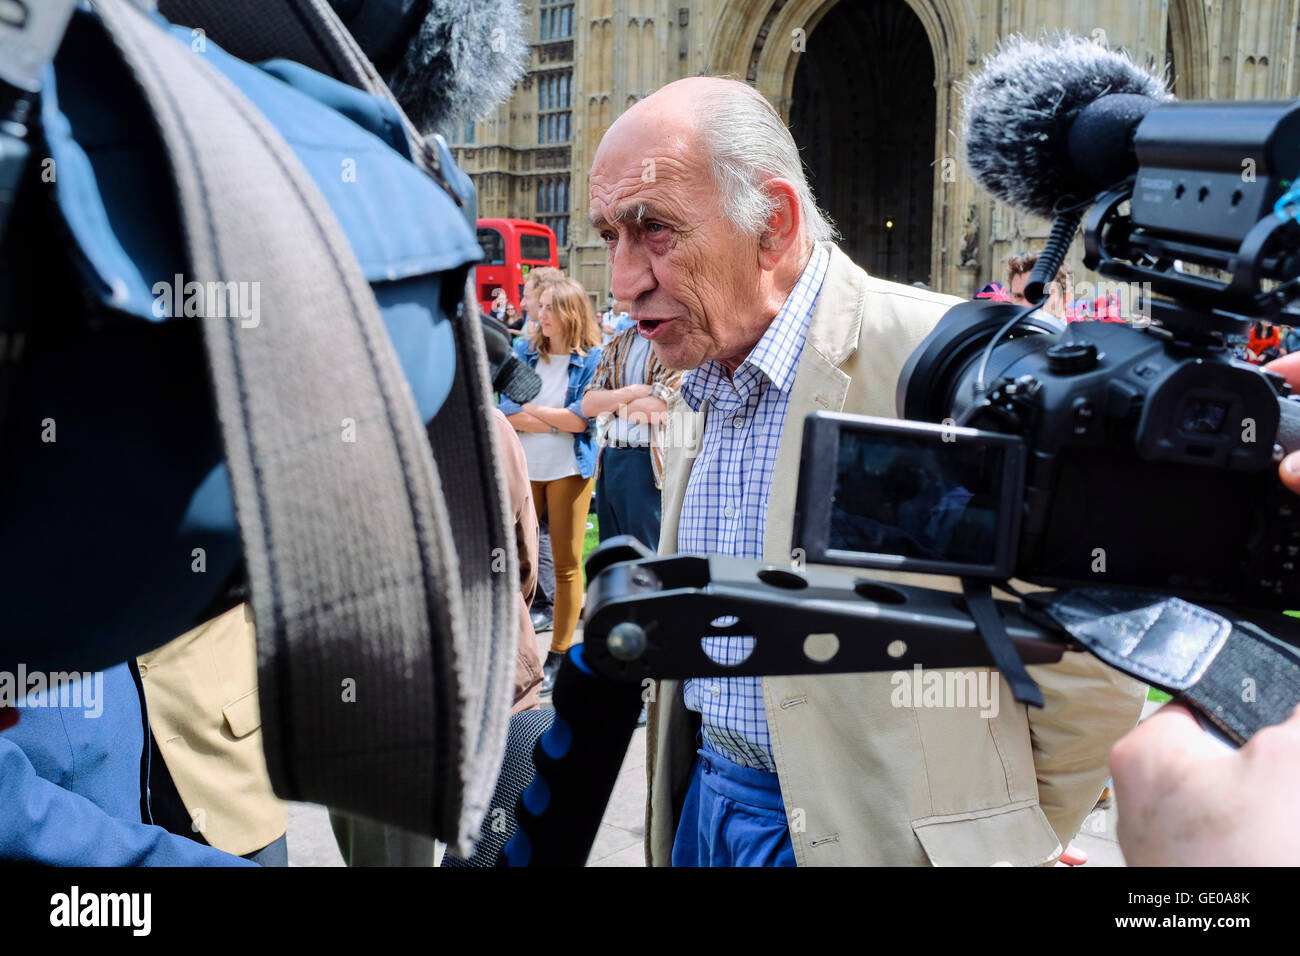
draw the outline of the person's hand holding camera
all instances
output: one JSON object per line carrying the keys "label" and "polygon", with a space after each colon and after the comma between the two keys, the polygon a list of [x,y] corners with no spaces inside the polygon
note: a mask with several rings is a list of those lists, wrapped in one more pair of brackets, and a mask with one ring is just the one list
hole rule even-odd
{"label": "person's hand holding camera", "polygon": [[1260,731],[1240,750],[1227,751],[1206,733],[1188,708],[1171,702],[1116,744],[1109,758],[1119,810],[1118,838],[1127,863],[1132,866],[1205,866],[1294,865],[1300,857],[1300,822],[1294,808],[1300,792],[1300,707],[1287,721]]}
{"label": "person's hand holding camera", "polygon": [[[1265,368],[1269,371],[1276,372],[1284,377],[1293,389],[1300,390],[1300,352],[1295,352],[1269,363]],[[1284,485],[1294,492],[1300,495],[1300,450],[1295,450],[1285,457],[1279,466],[1279,475]]]}
{"label": "person's hand holding camera", "polygon": [[[1300,793],[1300,706],[1287,721],[1260,731],[1241,749],[1228,753],[1204,732],[1190,710],[1175,702],[1164,707],[1116,744],[1109,757],[1119,808],[1118,838],[1128,865],[1230,866],[1235,865],[1294,865],[1300,858],[1300,817],[1294,811]],[[1297,449],[1279,463],[1279,479],[1292,491],[1300,495],[1300,453]],[[1267,368],[1284,376],[1293,388],[1300,388],[1300,356],[1299,352],[1270,363]]]}

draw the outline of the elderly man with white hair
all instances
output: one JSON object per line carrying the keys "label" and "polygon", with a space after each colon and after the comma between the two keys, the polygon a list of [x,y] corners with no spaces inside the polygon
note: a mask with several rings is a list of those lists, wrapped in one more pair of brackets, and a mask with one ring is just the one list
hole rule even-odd
{"label": "elderly man with white hair", "polygon": [[[788,563],[803,423],[810,411],[831,410],[894,417],[894,386],[904,361],[955,299],[869,277],[832,243],[833,230],[814,202],[794,141],[770,104],[752,88],[732,80],[697,77],[671,83],[623,113],[602,138],[590,175],[590,221],[607,245],[614,297],[625,303],[662,364],[687,371],[668,408],[670,436],[696,436],[665,452],[661,551],[731,554]],[[1106,780],[1107,750],[1138,720],[1145,688],[1083,654],[1069,652],[1060,664],[1030,668],[1045,693],[1046,707],[1029,714],[1003,684],[996,715],[975,707],[896,706],[889,673],[662,681],[651,706],[648,745],[647,861],[652,865],[1044,864],[1055,860],[1093,805]],[[742,660],[752,638],[708,637],[714,659]]]}

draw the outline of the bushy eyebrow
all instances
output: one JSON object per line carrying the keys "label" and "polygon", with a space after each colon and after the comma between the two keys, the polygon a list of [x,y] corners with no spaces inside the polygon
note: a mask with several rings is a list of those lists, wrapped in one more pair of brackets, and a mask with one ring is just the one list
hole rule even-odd
{"label": "bushy eyebrow", "polygon": [[[668,218],[664,212],[650,203],[642,202],[625,204],[616,209],[613,216],[612,223],[630,219],[639,224],[648,218],[653,219],[659,219]],[[592,227],[598,229],[611,223],[605,217],[589,212],[589,222]]]}

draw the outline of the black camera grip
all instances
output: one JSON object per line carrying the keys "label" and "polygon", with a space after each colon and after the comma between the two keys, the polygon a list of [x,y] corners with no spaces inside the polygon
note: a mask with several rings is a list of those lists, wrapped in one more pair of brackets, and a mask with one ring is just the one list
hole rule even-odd
{"label": "black camera grip", "polygon": [[1300,398],[1279,398],[1280,417],[1275,442],[1288,454],[1295,451],[1300,451]]}

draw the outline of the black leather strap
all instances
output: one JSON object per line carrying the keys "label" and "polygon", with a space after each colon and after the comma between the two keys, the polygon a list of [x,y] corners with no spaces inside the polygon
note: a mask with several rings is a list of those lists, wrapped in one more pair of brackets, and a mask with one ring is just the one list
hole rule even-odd
{"label": "black leather strap", "polygon": [[1300,701],[1300,621],[1268,612],[1245,612],[1195,605],[1184,600],[1119,589],[1090,588],[1029,594],[1024,600],[1026,614],[1061,629],[1111,666],[1171,693],[1180,695],[1237,744],[1245,743],[1257,730],[1285,720]]}
{"label": "black leather strap", "polygon": [[967,607],[991,656],[1002,675],[1012,689],[1015,700],[1041,708],[1045,703],[1041,690],[1030,676],[1009,637],[1003,624],[987,582],[962,577],[962,585]]}

